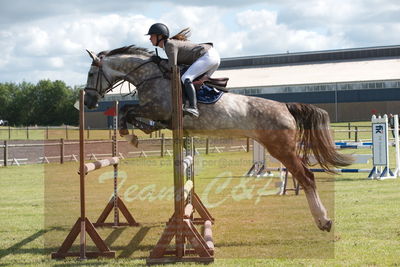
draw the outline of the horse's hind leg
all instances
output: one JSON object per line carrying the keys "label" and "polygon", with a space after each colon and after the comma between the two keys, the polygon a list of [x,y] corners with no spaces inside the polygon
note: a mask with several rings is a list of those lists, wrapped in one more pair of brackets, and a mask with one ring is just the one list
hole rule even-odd
{"label": "horse's hind leg", "polygon": [[327,216],[327,212],[320,199],[317,191],[316,184],[314,178],[314,174],[303,165],[300,158],[296,154],[294,145],[290,146],[290,145],[284,147],[276,144],[290,144],[283,133],[282,133],[281,138],[286,140],[275,141],[273,145],[264,143],[270,154],[281,162],[300,184],[304,190],[309,206],[310,210],[317,225],[320,230],[327,231],[329,232],[331,228],[332,222]]}
{"label": "horse's hind leg", "polygon": [[[327,212],[320,199],[316,186],[314,175],[310,170],[303,165],[303,170],[306,175],[307,179],[305,185],[302,185],[311,211],[313,215],[315,221],[320,230],[330,232],[332,224],[332,221],[327,217]],[[300,180],[296,177],[301,177],[301,175],[295,176],[298,181]],[[311,182],[309,182],[311,178]]]}

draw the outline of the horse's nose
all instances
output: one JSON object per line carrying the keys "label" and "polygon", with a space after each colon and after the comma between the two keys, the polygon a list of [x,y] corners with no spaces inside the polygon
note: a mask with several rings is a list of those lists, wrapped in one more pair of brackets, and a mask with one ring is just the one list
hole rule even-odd
{"label": "horse's nose", "polygon": [[84,101],[84,106],[85,106],[89,108],[90,108],[89,105],[90,100],[89,102],[87,98],[85,94]]}
{"label": "horse's nose", "polygon": [[90,109],[94,107],[92,107],[93,101],[89,98],[88,94],[85,94],[84,99],[84,105]]}

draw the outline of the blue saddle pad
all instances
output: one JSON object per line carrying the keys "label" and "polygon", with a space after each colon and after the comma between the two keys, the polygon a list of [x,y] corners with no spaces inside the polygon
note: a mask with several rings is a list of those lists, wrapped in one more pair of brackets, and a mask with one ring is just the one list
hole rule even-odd
{"label": "blue saddle pad", "polygon": [[200,87],[200,90],[196,90],[197,101],[200,103],[207,104],[212,104],[218,101],[221,97],[224,92],[212,87],[211,87],[204,84]]}
{"label": "blue saddle pad", "polygon": [[[199,88],[201,89],[197,90],[196,89],[197,102],[205,104],[212,104],[218,101],[224,92],[217,89],[213,87],[208,86],[204,84]],[[186,72],[189,67],[189,66],[184,65],[180,65],[180,72],[181,76]],[[182,88],[184,91],[184,85],[182,82]]]}

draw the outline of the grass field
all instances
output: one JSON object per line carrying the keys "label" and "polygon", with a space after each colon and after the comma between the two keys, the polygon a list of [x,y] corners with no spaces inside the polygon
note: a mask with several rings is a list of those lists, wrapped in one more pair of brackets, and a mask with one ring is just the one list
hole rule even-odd
{"label": "grass field", "polygon": [[[333,176],[316,173],[321,198],[334,222],[333,232],[329,233],[319,231],[313,223],[304,195],[276,196],[278,178],[241,178],[251,164],[250,152],[199,155],[196,160],[196,190],[216,219],[213,229],[216,248],[215,266],[400,266],[400,231],[398,214],[400,201],[400,179],[379,181],[365,180],[366,174],[348,174]],[[146,258],[160,236],[166,221],[172,214],[173,209],[172,192],[172,160],[168,158],[155,158],[129,159],[120,164],[120,194],[135,218],[141,223],[141,227],[103,228],[98,231],[109,246],[117,252],[117,258],[110,260],[103,259],[82,261],[72,258],[60,261],[50,260],[50,253],[57,250],[79,215],[77,163],[37,165],[1,168],[0,188],[1,216],[0,266],[98,266],[121,266],[144,265]],[[87,176],[87,210],[89,219],[95,221],[111,195],[112,187],[112,168],[106,168]],[[355,165],[355,167],[367,168],[371,165]],[[368,150],[358,150],[357,153],[368,153]],[[348,149],[347,153],[355,152]]]}

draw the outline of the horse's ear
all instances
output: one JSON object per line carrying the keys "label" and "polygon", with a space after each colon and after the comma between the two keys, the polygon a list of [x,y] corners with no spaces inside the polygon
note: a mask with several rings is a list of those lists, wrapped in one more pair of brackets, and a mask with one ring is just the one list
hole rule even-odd
{"label": "horse's ear", "polygon": [[100,63],[100,60],[95,53],[86,49],[86,50],[94,62],[98,63],[99,61]]}

